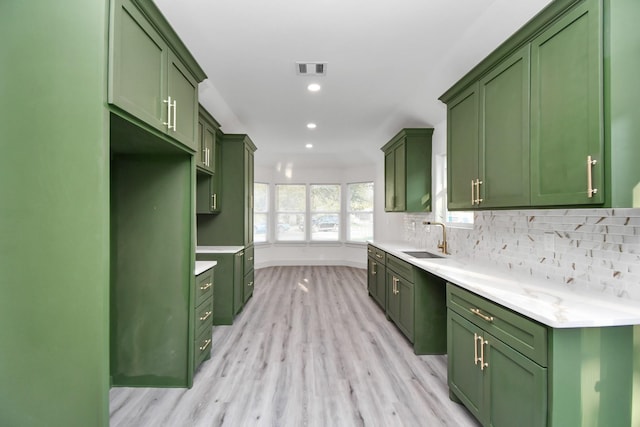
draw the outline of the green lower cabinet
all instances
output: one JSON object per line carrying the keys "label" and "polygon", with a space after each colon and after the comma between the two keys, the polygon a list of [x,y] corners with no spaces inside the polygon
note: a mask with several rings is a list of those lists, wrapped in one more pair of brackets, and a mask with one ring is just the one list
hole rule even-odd
{"label": "green lower cabinet", "polygon": [[483,426],[502,427],[518,426],[579,427],[626,427],[640,425],[640,413],[634,406],[634,386],[640,379],[640,364],[636,355],[640,334],[637,326],[570,328],[559,329],[547,327],[449,283],[447,287],[448,322],[447,329],[448,369],[448,381],[451,397],[465,405]]}
{"label": "green lower cabinet", "polygon": [[448,319],[449,341],[448,381],[450,389],[456,396],[484,426],[501,427],[509,427],[515,424],[525,427],[546,426],[547,378],[547,369],[537,364],[468,320],[450,310]]}
{"label": "green lower cabinet", "polygon": [[386,306],[386,269],[383,263],[381,263],[372,257],[368,257],[368,291],[370,295],[383,310]]}
{"label": "green lower cabinet", "polygon": [[196,276],[195,281],[194,298],[193,339],[193,373],[197,370],[199,366],[202,362],[210,357],[212,338],[212,324],[214,292],[215,287],[214,278],[214,267]]}
{"label": "green lower cabinet", "polygon": [[[236,314],[241,311],[246,301],[251,295],[253,288],[253,268],[248,275],[244,275],[244,262],[247,248],[236,252],[218,253],[206,253],[196,252],[196,260],[205,260],[218,261],[215,271],[214,303],[213,310],[213,325],[228,325],[232,324]],[[245,284],[247,278],[251,279]],[[253,251],[251,246],[248,251]],[[247,285],[251,282],[250,286]]]}
{"label": "green lower cabinet", "polygon": [[254,272],[253,270],[246,275],[245,274],[243,284],[244,282],[243,293],[243,304],[247,304],[246,303],[253,294],[254,280]]}
{"label": "green lower cabinet", "polygon": [[373,289],[386,296],[384,306],[387,318],[394,322],[398,328],[413,345],[415,354],[446,354],[446,321],[446,285],[445,281],[390,254],[380,254],[380,250],[376,248],[376,255],[381,255],[379,259],[387,260],[385,265],[371,258],[369,264],[369,274]]}

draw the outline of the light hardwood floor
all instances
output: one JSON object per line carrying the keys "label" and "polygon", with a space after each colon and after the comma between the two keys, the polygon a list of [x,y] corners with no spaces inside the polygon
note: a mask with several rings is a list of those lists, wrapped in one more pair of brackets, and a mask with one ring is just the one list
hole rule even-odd
{"label": "light hardwood floor", "polygon": [[201,366],[190,389],[113,388],[110,392],[110,420],[111,426],[376,426],[474,426],[480,426],[462,406],[449,400],[446,382],[446,356],[416,356],[406,340],[368,295],[366,287],[366,270],[344,267],[273,267],[256,270],[254,294],[231,326],[218,326],[213,329],[212,357]]}

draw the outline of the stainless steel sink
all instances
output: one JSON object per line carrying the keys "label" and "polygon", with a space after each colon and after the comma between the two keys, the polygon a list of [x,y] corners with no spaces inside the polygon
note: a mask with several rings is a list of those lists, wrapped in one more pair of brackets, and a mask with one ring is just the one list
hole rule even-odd
{"label": "stainless steel sink", "polygon": [[443,256],[429,252],[425,251],[403,251],[403,253],[416,258],[443,258]]}

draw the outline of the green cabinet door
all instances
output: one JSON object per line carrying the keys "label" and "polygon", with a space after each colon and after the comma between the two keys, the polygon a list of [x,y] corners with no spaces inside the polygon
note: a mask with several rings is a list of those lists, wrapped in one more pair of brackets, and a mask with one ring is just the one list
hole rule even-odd
{"label": "green cabinet door", "polygon": [[393,176],[394,186],[394,190],[393,207],[391,211],[406,211],[406,183],[405,179],[406,173],[406,143],[402,143],[393,149],[393,169],[389,174]]}
{"label": "green cabinet door", "polygon": [[449,309],[447,326],[448,332],[448,378],[449,388],[456,396],[469,410],[476,419],[483,420],[483,396],[484,392],[483,371],[480,367],[478,344],[478,337],[482,336],[483,330]]}
{"label": "green cabinet door", "polygon": [[397,286],[398,276],[394,272],[387,268],[385,273],[386,281],[385,279],[386,301],[386,316],[397,324],[399,316],[400,308],[400,299],[398,295]]}
{"label": "green cabinet door", "polygon": [[464,91],[447,105],[447,175],[448,209],[453,210],[472,209],[475,204],[474,200],[478,198],[475,194],[473,183],[479,178],[479,92],[478,84],[476,83]]}
{"label": "green cabinet door", "polygon": [[384,154],[384,172],[385,194],[385,212],[393,212],[395,209],[395,152],[392,150]]}
{"label": "green cabinet door", "polygon": [[244,268],[243,264],[244,258],[244,251],[241,251],[234,254],[233,279],[233,311],[234,315],[238,313],[242,308],[244,303]]}
{"label": "green cabinet door", "polygon": [[217,198],[214,188],[213,176],[206,173],[201,173],[199,170],[196,177],[196,214],[206,214],[215,213]]}
{"label": "green cabinet door", "polygon": [[111,39],[108,101],[163,132],[167,131],[167,104],[163,102],[167,97],[167,78],[166,67],[169,49],[167,44],[136,6],[128,1],[112,1],[113,12]]}
{"label": "green cabinet door", "polygon": [[[603,172],[602,86],[602,39],[600,1],[588,0],[577,6],[531,42],[531,198],[533,206],[598,204],[604,201]],[[589,169],[591,176],[592,187],[599,190],[589,198]],[[589,156],[598,163],[587,166]]]}
{"label": "green cabinet door", "polygon": [[[475,190],[480,192],[477,205],[483,208],[525,206],[529,205],[529,87],[529,45],[526,45],[500,64],[486,76],[480,80],[480,131],[479,172],[480,182]],[[468,182],[466,190],[462,182],[462,189],[468,191],[470,186]],[[454,155],[463,156],[462,152]],[[455,172],[461,173],[458,167]]]}
{"label": "green cabinet door", "polygon": [[253,294],[254,278],[254,272],[252,269],[249,273],[244,276],[243,282],[244,286],[243,293],[243,303],[246,303],[252,295]]}
{"label": "green cabinet door", "polygon": [[398,325],[410,342],[414,343],[414,284],[403,278],[399,278],[397,282],[397,295],[399,302]]}
{"label": "green cabinet door", "polygon": [[385,310],[386,305],[386,269],[384,265],[372,257],[368,257],[368,291],[372,298]]}
{"label": "green cabinet door", "polygon": [[484,407],[485,419],[485,425],[495,427],[508,427],[513,426],[516,419],[518,427],[543,427],[547,425],[547,370],[491,335],[484,332],[483,338],[484,342],[483,356],[487,365],[484,369],[484,388],[483,393],[485,397]]}
{"label": "green cabinet door", "polygon": [[169,135],[195,151],[197,150],[197,128],[198,106],[198,83],[191,75],[186,68],[173,52],[169,50],[168,55],[168,96],[171,97],[173,105],[171,112],[172,116],[170,120],[172,127],[169,131]]}

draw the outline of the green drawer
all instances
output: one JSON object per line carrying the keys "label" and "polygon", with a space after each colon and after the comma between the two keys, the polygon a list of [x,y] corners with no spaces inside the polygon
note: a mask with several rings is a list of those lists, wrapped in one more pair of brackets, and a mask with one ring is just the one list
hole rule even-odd
{"label": "green drawer", "polygon": [[245,249],[244,254],[244,275],[247,275],[250,271],[254,269],[254,246],[250,246]]}
{"label": "green drawer", "polygon": [[370,245],[368,245],[368,256],[370,256],[374,258],[378,263],[385,264],[386,262],[386,252],[374,246]]}
{"label": "green drawer", "polygon": [[494,336],[543,367],[547,367],[547,327],[537,322],[450,283],[447,283],[447,307]]}
{"label": "green drawer", "polygon": [[214,284],[213,282],[214,276],[213,274],[214,270],[210,269],[196,276],[195,285],[195,305],[197,308],[200,304],[213,295],[213,288]]}
{"label": "green drawer", "polygon": [[386,264],[387,268],[392,270],[403,278],[409,282],[414,283],[414,267],[410,264],[392,255],[387,254],[386,259]]}
{"label": "green drawer", "polygon": [[195,336],[197,337],[201,335],[205,329],[211,329],[212,325],[213,305],[213,298],[211,297],[198,306],[195,311]]}
{"label": "green drawer", "polygon": [[194,367],[194,371],[202,362],[210,357],[212,338],[212,334],[210,329],[206,329],[194,342],[194,361],[195,359]]}

